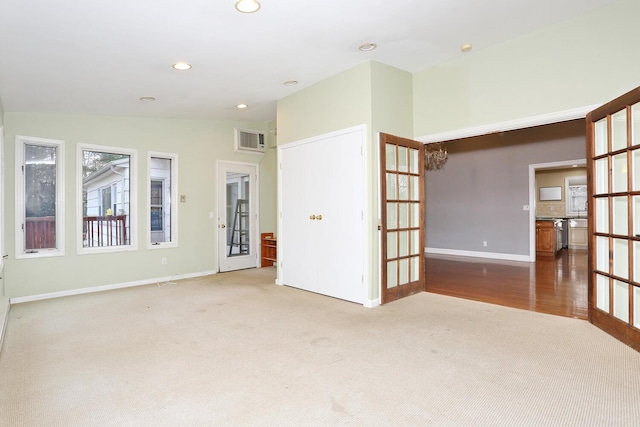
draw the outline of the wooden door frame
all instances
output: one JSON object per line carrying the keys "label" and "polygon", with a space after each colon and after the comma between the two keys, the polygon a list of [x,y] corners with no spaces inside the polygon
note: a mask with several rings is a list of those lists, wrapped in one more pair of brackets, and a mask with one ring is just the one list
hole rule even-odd
{"label": "wooden door frame", "polygon": [[[380,289],[380,300],[383,304],[420,292],[424,292],[426,288],[425,257],[424,253],[426,228],[425,223],[426,204],[424,158],[424,143],[417,141],[380,132],[379,137],[380,169],[380,191],[381,221],[380,228],[381,232],[380,253],[381,266]],[[396,286],[391,289],[386,288],[388,274],[386,258],[387,250],[387,221],[386,196],[387,192],[386,177],[386,146],[387,142],[419,149],[418,159],[419,183],[420,206],[419,211],[419,249],[420,247],[418,281]]]}
{"label": "wooden door frame", "polygon": [[[594,130],[596,122],[608,116],[640,101],[640,86],[588,113],[586,117],[587,162],[587,177],[588,197],[590,212],[588,216],[589,245],[588,272],[588,314],[590,322],[614,337],[640,352],[640,330],[632,326],[634,313],[633,306],[634,298],[630,297],[629,308],[629,322],[624,322],[597,308],[596,294],[595,290],[597,258],[595,220],[595,190],[594,185],[595,149],[594,145],[595,139]],[[629,271],[627,283],[632,287],[637,286],[632,283],[633,279],[633,251],[629,250]],[[607,156],[611,156],[611,136],[610,127],[608,127],[608,141]],[[613,261],[611,254],[608,259],[610,264],[608,276],[613,279],[614,275],[611,265]],[[611,226],[613,219],[610,211],[609,216],[609,235],[614,235]],[[631,133],[632,122],[627,119],[627,138]],[[628,210],[628,217],[632,216],[633,207],[629,203]],[[612,193],[611,180],[609,180],[608,198]],[[629,221],[628,228],[633,227],[633,222]],[[633,170],[630,166],[628,172],[629,177]],[[631,159],[627,158],[627,164],[631,166]],[[633,192],[633,188],[628,188],[627,193]],[[613,304],[613,298],[610,298],[610,308]],[[628,240],[634,240],[631,236]]]}

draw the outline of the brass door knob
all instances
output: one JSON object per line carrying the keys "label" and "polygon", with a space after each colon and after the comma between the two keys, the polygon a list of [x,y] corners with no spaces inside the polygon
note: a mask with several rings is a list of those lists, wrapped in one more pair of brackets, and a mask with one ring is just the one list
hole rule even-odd
{"label": "brass door knob", "polygon": [[310,220],[315,220],[316,218],[316,216],[315,215],[311,215],[310,218]]}
{"label": "brass door knob", "polygon": [[221,224],[220,226],[219,224],[219,228],[223,229],[227,227],[226,226],[225,224]]}
{"label": "brass door knob", "polygon": [[318,220],[322,220],[322,215],[317,215],[316,218]]}

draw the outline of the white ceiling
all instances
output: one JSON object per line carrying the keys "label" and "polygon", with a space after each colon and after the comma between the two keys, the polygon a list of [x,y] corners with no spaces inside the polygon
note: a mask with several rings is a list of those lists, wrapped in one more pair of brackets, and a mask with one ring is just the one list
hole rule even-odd
{"label": "white ceiling", "polygon": [[[461,56],[460,45],[473,42],[474,49],[469,55],[490,46],[614,2],[610,0],[321,0],[262,0],[262,8],[256,14],[241,14],[234,9],[234,0],[0,0],[0,96],[6,112],[30,112],[241,120],[258,121],[275,119],[277,100],[314,83],[368,60],[375,60],[412,72]],[[171,68],[176,61],[185,61],[194,65],[191,71],[179,72]],[[378,49],[362,53],[356,46],[368,42],[378,43]],[[157,97],[156,102],[144,103],[138,99],[144,96]],[[298,80],[299,84],[293,87],[283,86],[286,80]],[[248,103],[250,108],[239,110],[234,107],[239,103]]]}

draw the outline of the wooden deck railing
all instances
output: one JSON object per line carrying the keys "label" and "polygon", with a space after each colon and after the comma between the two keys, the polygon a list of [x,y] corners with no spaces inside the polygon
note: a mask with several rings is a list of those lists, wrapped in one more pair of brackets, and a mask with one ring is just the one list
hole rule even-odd
{"label": "wooden deck railing", "polygon": [[99,247],[125,245],[129,244],[127,234],[126,215],[114,215],[112,216],[90,216],[84,217],[84,222],[83,226],[84,234],[84,247]]}
{"label": "wooden deck railing", "polygon": [[45,249],[56,248],[56,231],[55,216],[48,216],[46,217],[27,217],[25,220],[25,250]]}
{"label": "wooden deck railing", "polygon": [[[118,215],[114,216],[89,216],[83,218],[83,243],[85,247],[99,247],[125,245],[129,244],[127,234],[126,215]],[[25,250],[49,249],[56,247],[56,220],[54,216],[46,217],[27,217],[25,223]]]}

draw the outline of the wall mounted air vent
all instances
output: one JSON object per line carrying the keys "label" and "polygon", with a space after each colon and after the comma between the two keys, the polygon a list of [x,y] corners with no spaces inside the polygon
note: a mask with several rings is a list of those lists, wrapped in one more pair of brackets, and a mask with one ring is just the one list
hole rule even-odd
{"label": "wall mounted air vent", "polygon": [[235,128],[235,151],[240,152],[244,152],[258,154],[264,154],[266,149],[265,138],[264,133],[251,130],[239,129]]}

